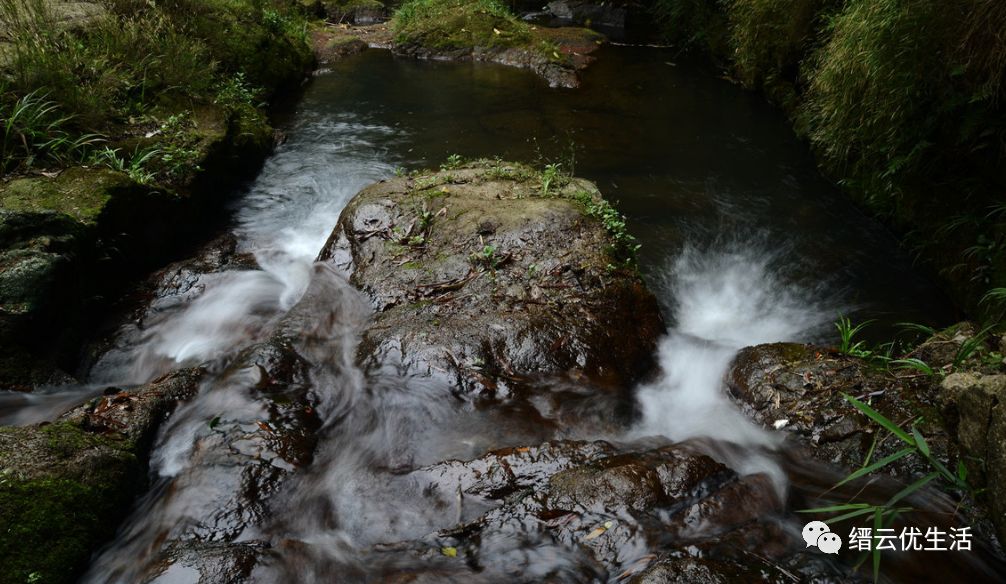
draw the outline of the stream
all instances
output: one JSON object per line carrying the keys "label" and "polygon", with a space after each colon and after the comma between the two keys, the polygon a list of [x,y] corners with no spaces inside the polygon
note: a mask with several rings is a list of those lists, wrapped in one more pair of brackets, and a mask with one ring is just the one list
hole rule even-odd
{"label": "stream", "polygon": [[[898,247],[895,239],[819,175],[811,157],[779,113],[761,100],[668,51],[623,47],[602,49],[577,90],[552,90],[529,72],[491,65],[408,61],[374,49],[333,63],[315,77],[294,109],[278,121],[287,138],[233,205],[234,254],[252,256],[257,269],[228,268],[200,274],[192,285],[156,293],[140,319],[125,323],[83,387],[59,388],[0,405],[3,423],[39,422],[112,386],[138,386],[177,368],[208,363],[209,374],[195,399],[181,406],[162,427],[151,462],[153,486],[111,544],[96,556],[84,582],[195,582],[199,572],[185,559],[197,549],[203,561],[250,582],[415,581],[506,581],[518,574],[527,581],[618,581],[619,573],[600,573],[575,547],[521,537],[494,543],[477,568],[478,576],[391,544],[422,540],[438,530],[476,519],[493,507],[485,500],[455,505],[453,493],[435,492],[409,472],[448,460],[474,460],[492,449],[536,444],[553,439],[607,440],[620,449],[651,440],[689,442],[743,476],[763,473],[781,501],[793,501],[793,493],[825,489],[842,477],[836,471],[807,466],[781,450],[783,435],[751,423],[727,398],[721,382],[733,356],[744,346],[776,341],[833,342],[836,316],[877,320],[872,330],[881,338],[902,321],[948,324],[954,316],[945,298]],[[359,367],[353,356],[371,307],[336,269],[314,261],[347,202],[363,187],[403,169],[437,166],[454,153],[469,157],[498,157],[535,164],[556,163],[596,184],[626,217],[641,245],[640,266],[671,328],[659,347],[660,376],[635,389],[633,404],[612,404],[571,387],[545,389],[570,393],[574,414],[536,411],[554,424],[534,424],[513,404],[478,408],[432,380]],[[292,340],[298,356],[296,383],[279,398],[262,399],[265,370],[250,357],[269,350],[277,334]],[[940,563],[944,581],[978,581],[991,573],[979,555],[958,554]],[[266,419],[272,428],[304,426],[292,438],[256,437],[255,421]],[[623,567],[647,556],[649,549],[625,545],[619,552]],[[789,507],[777,518],[782,529],[800,531],[799,519]],[[884,570],[890,581],[918,581],[912,568]],[[636,413],[628,425],[612,418],[611,410],[626,406]],[[269,462],[251,470],[241,455]],[[394,574],[416,572],[428,579],[395,579]]]}

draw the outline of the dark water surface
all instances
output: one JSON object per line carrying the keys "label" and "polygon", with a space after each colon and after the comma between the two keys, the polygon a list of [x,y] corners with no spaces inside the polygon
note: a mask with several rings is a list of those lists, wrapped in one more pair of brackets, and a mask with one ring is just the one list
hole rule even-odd
{"label": "dark water surface", "polygon": [[316,79],[300,109],[340,112],[393,127],[402,139],[389,145],[388,158],[408,168],[440,165],[451,153],[471,157],[496,157],[533,163],[562,162],[568,171],[571,151],[575,156],[573,172],[594,181],[629,219],[630,228],[643,245],[640,256],[645,271],[656,272],[685,245],[762,251],[777,255],[791,276],[816,289],[833,308],[890,323],[908,320],[945,325],[954,314],[947,300],[898,247],[892,235],[864,214],[818,173],[806,146],[795,137],[786,118],[759,97],[709,73],[709,69],[679,60],[671,50],[613,47],[602,49],[577,90],[554,90],[530,73],[500,66],[463,63],[420,62],[398,59],[383,51],[372,51],[332,64],[331,72]]}

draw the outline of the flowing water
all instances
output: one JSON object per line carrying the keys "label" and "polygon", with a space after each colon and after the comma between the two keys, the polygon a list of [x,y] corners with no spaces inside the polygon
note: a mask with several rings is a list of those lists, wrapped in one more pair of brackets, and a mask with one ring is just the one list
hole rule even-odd
{"label": "flowing water", "polygon": [[[157,583],[193,581],[193,569],[176,563],[162,573],[151,569],[168,542],[227,543],[274,550],[271,563],[248,576],[256,582],[361,580],[384,569],[368,550],[385,543],[413,540],[486,511],[477,505],[445,518],[443,498],[402,477],[411,469],[453,458],[472,459],[492,448],[536,443],[556,436],[631,441],[655,435],[710,444],[709,451],[741,473],[768,473],[781,497],[806,486],[806,473],[777,453],[783,437],[749,422],[724,396],[721,379],[737,349],[762,342],[827,340],[839,311],[888,323],[911,320],[944,325],[950,316],[944,299],[910,264],[889,234],[862,215],[815,171],[813,162],[778,113],[753,96],[660,50],[605,49],[578,91],[555,91],[528,73],[496,66],[405,61],[375,50],[337,62],[317,77],[282,124],[289,140],[269,159],[257,180],[234,200],[234,229],[239,253],[253,254],[259,269],[232,269],[200,275],[196,285],[157,296],[140,320],[123,326],[112,349],[94,366],[89,385],[0,403],[4,423],[36,422],[111,385],[139,385],[175,368],[209,362],[210,374],[195,399],[181,407],[162,428],[152,459],[153,487],[111,545],[97,556],[85,582],[132,582],[158,572]],[[368,304],[335,269],[313,262],[347,201],[362,187],[404,168],[437,165],[452,153],[561,164],[596,183],[628,215],[630,228],[642,244],[641,266],[672,327],[659,349],[660,376],[634,391],[639,420],[627,428],[607,423],[612,404],[571,387],[554,387],[579,408],[575,422],[558,424],[556,413],[541,405],[532,423],[518,405],[481,409],[451,398],[451,390],[429,380],[357,368],[352,355],[369,315]],[[245,364],[245,355],[279,332],[291,339],[306,362],[299,387],[283,399],[310,404],[311,436],[303,466],[283,449],[270,450],[251,439],[225,445],[219,437],[255,433],[255,424],[283,407],[262,398],[263,370]],[[524,575],[574,573],[581,562],[575,549],[542,543],[500,543],[497,564],[518,566]],[[230,450],[239,443],[268,465],[270,492],[244,501],[236,495],[252,480]]]}

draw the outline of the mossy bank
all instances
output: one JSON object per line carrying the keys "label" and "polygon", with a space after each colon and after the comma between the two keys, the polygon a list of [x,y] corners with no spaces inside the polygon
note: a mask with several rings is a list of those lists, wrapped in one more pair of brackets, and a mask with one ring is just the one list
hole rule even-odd
{"label": "mossy bank", "polygon": [[63,382],[76,372],[78,347],[85,333],[126,284],[177,255],[219,221],[224,200],[235,184],[253,175],[275,142],[265,111],[273,98],[297,88],[314,62],[308,42],[309,15],[300,3],[291,1],[170,1],[154,3],[126,0],[68,3],[39,0],[10,0],[0,5],[0,117],[5,120],[0,171],[0,259],[4,267],[0,285],[0,339],[6,357],[0,368],[0,388],[29,390],[36,385]]}

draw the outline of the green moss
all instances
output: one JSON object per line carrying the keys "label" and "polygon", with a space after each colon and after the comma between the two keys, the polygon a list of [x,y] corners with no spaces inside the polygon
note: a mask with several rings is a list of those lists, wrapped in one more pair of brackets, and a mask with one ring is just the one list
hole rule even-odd
{"label": "green moss", "polygon": [[63,583],[76,581],[94,551],[114,534],[119,522],[126,513],[142,481],[142,475],[137,457],[121,444],[114,443],[71,422],[59,422],[39,427],[0,428],[0,457],[3,461],[0,479],[0,584],[23,584],[27,582]]}
{"label": "green moss", "polygon": [[107,203],[112,197],[116,189],[133,187],[133,183],[124,174],[103,169],[70,168],[53,179],[44,177],[19,179],[9,182],[0,192],[0,206],[11,211],[30,212],[53,211],[68,214],[84,224],[94,224]]}
{"label": "green moss", "polygon": [[107,441],[94,434],[85,431],[76,424],[65,422],[56,422],[42,427],[41,432],[46,436],[48,449],[57,456],[64,458],[70,457],[85,449],[107,444]]}
{"label": "green moss", "polygon": [[533,39],[530,27],[515,17],[505,5],[495,0],[408,0],[397,10],[392,21],[392,27],[396,41],[401,44],[422,46],[427,48],[449,50],[483,48],[505,48],[526,44]]}
{"label": "green moss", "polygon": [[24,584],[28,582],[41,582],[57,584],[74,582],[90,557],[96,532],[110,533],[115,527],[110,528],[104,515],[112,511],[95,489],[72,480],[46,479],[22,481],[0,478],[0,517],[4,518],[4,528],[0,533],[0,554],[4,568],[0,572],[0,584]]}

